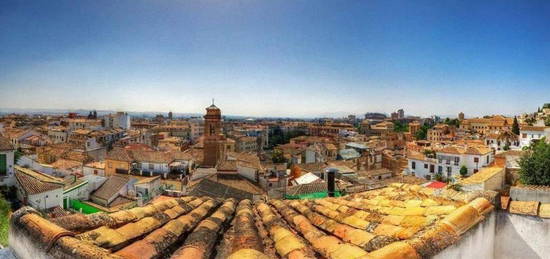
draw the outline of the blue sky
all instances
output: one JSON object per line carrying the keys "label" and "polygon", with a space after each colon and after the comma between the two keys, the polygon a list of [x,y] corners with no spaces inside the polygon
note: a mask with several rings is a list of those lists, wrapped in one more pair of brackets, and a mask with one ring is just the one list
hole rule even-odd
{"label": "blue sky", "polygon": [[213,97],[225,114],[263,116],[306,116],[360,114],[369,111],[389,112],[403,107],[408,115],[455,114],[462,110],[468,116],[499,113],[512,114],[532,111],[550,99],[550,1],[459,1],[390,1],[285,1],[171,0],[157,1],[124,0],[64,1],[0,1],[0,108],[18,108],[105,109],[139,111],[202,112]]}

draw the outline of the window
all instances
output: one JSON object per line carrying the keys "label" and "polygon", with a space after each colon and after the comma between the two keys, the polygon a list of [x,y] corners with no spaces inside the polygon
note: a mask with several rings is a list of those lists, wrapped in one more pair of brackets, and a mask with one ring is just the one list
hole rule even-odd
{"label": "window", "polygon": [[487,165],[490,161],[490,156],[488,155],[486,159],[487,161]]}
{"label": "window", "polygon": [[441,173],[443,172],[443,167],[442,166],[438,166],[438,173],[442,174]]}
{"label": "window", "polygon": [[428,168],[428,164],[424,164],[424,168],[427,169]]}
{"label": "window", "polygon": [[430,172],[433,173],[434,173],[435,167],[434,165],[430,165]]}
{"label": "window", "polygon": [[150,163],[149,165],[149,169],[152,170],[154,169],[154,164]]}
{"label": "window", "polygon": [[460,158],[459,157],[455,157],[454,160],[454,165],[457,166],[459,165]]}
{"label": "window", "polygon": [[411,164],[411,168],[414,169],[416,168],[416,162],[413,161]]}
{"label": "window", "polygon": [[474,162],[477,163],[479,162],[479,158],[478,157],[474,157]]}

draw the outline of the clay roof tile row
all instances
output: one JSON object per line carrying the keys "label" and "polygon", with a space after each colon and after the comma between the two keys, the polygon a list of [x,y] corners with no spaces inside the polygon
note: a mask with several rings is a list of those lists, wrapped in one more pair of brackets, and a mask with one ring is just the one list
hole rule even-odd
{"label": "clay roof tile row", "polygon": [[[393,184],[388,187],[342,197],[311,200],[272,200],[268,202],[243,200],[238,203],[235,199],[217,200],[212,198],[188,197],[161,200],[145,206],[108,214],[101,213],[86,215],[76,214],[48,220],[43,218],[27,207],[17,211],[10,220],[11,234],[35,247],[36,257],[45,256],[56,258],[234,258],[415,258],[430,257],[459,240],[461,235],[482,220],[494,208],[487,199],[480,197],[468,197],[457,192],[446,191],[436,192],[417,185]],[[13,247],[17,255],[27,253],[29,247]]]}

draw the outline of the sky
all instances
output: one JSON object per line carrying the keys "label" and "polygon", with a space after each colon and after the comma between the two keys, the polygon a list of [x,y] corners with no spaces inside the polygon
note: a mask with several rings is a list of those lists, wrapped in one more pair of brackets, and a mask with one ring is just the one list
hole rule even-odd
{"label": "sky", "polygon": [[458,0],[373,1],[263,0],[116,0],[20,1],[2,0],[0,4],[0,108],[32,108],[83,109],[203,113],[213,98],[224,114],[254,116],[336,116],[369,112],[391,112],[403,107],[406,114],[428,116],[434,114],[454,115],[461,111],[469,117],[491,114],[516,114],[534,111],[545,102],[550,102],[550,0],[482,1]]}

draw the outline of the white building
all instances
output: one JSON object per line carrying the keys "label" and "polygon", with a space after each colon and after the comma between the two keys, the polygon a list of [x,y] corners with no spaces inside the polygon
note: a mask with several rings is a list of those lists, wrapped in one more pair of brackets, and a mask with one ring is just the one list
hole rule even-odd
{"label": "white building", "polygon": [[408,155],[408,168],[406,169],[406,173],[419,177],[428,179],[430,180],[435,178],[436,174],[440,173],[444,177],[455,177],[460,175],[460,170],[463,165],[467,168],[467,175],[471,175],[478,172],[481,168],[489,166],[494,160],[493,150],[486,146],[470,146],[449,146],[436,151],[434,156],[427,155],[419,152],[410,151]]}
{"label": "white building", "polygon": [[134,184],[135,193],[138,198],[138,206],[142,205],[147,202],[153,199],[162,193],[161,184],[161,179],[159,175],[155,177],[151,177],[142,179],[135,183]]}
{"label": "white building", "polygon": [[54,144],[67,142],[68,138],[68,132],[66,128],[62,127],[53,127],[55,128],[50,128],[47,133],[49,138],[52,142]]}
{"label": "white building", "polygon": [[88,181],[84,178],[78,178],[74,175],[70,175],[64,179],[64,184],[65,184],[62,197],[63,197],[64,208],[70,207],[70,200],[89,200],[90,190],[88,186]]}
{"label": "white building", "polygon": [[101,128],[101,121],[96,119],[78,118],[65,118],[61,120],[66,124],[69,131],[73,131],[79,129],[84,129],[97,130]]}
{"label": "white building", "polygon": [[518,136],[508,130],[503,131],[495,132],[486,135],[485,140],[485,144],[491,148],[496,151],[504,151],[506,148],[510,150],[516,150],[521,149],[520,142]]}
{"label": "white building", "polygon": [[106,128],[121,128],[126,130],[131,128],[131,118],[129,114],[125,112],[118,112],[115,114],[110,114],[106,116],[104,116],[103,121],[103,127]]}
{"label": "white building", "polygon": [[550,127],[538,126],[522,126],[520,129],[520,133],[519,137],[520,145],[522,148],[528,146],[534,141],[541,139],[544,137],[550,137]]}
{"label": "white building", "polygon": [[31,129],[11,129],[9,130],[5,130],[5,131],[4,135],[9,139],[12,145],[16,148],[22,147],[21,146],[21,142],[26,139],[32,136],[41,136],[41,134]]}
{"label": "white building", "polygon": [[0,186],[12,186],[14,183],[14,161],[15,149],[11,144],[9,139],[0,136]]}
{"label": "white building", "polygon": [[22,203],[30,206],[38,210],[44,210],[58,206],[63,207],[63,199],[64,183],[58,178],[21,167],[15,166],[16,171],[15,174],[17,190],[17,197]]}
{"label": "white building", "polygon": [[91,162],[83,166],[83,174],[84,176],[88,175],[92,175],[105,176],[105,162],[101,161],[102,162]]}

